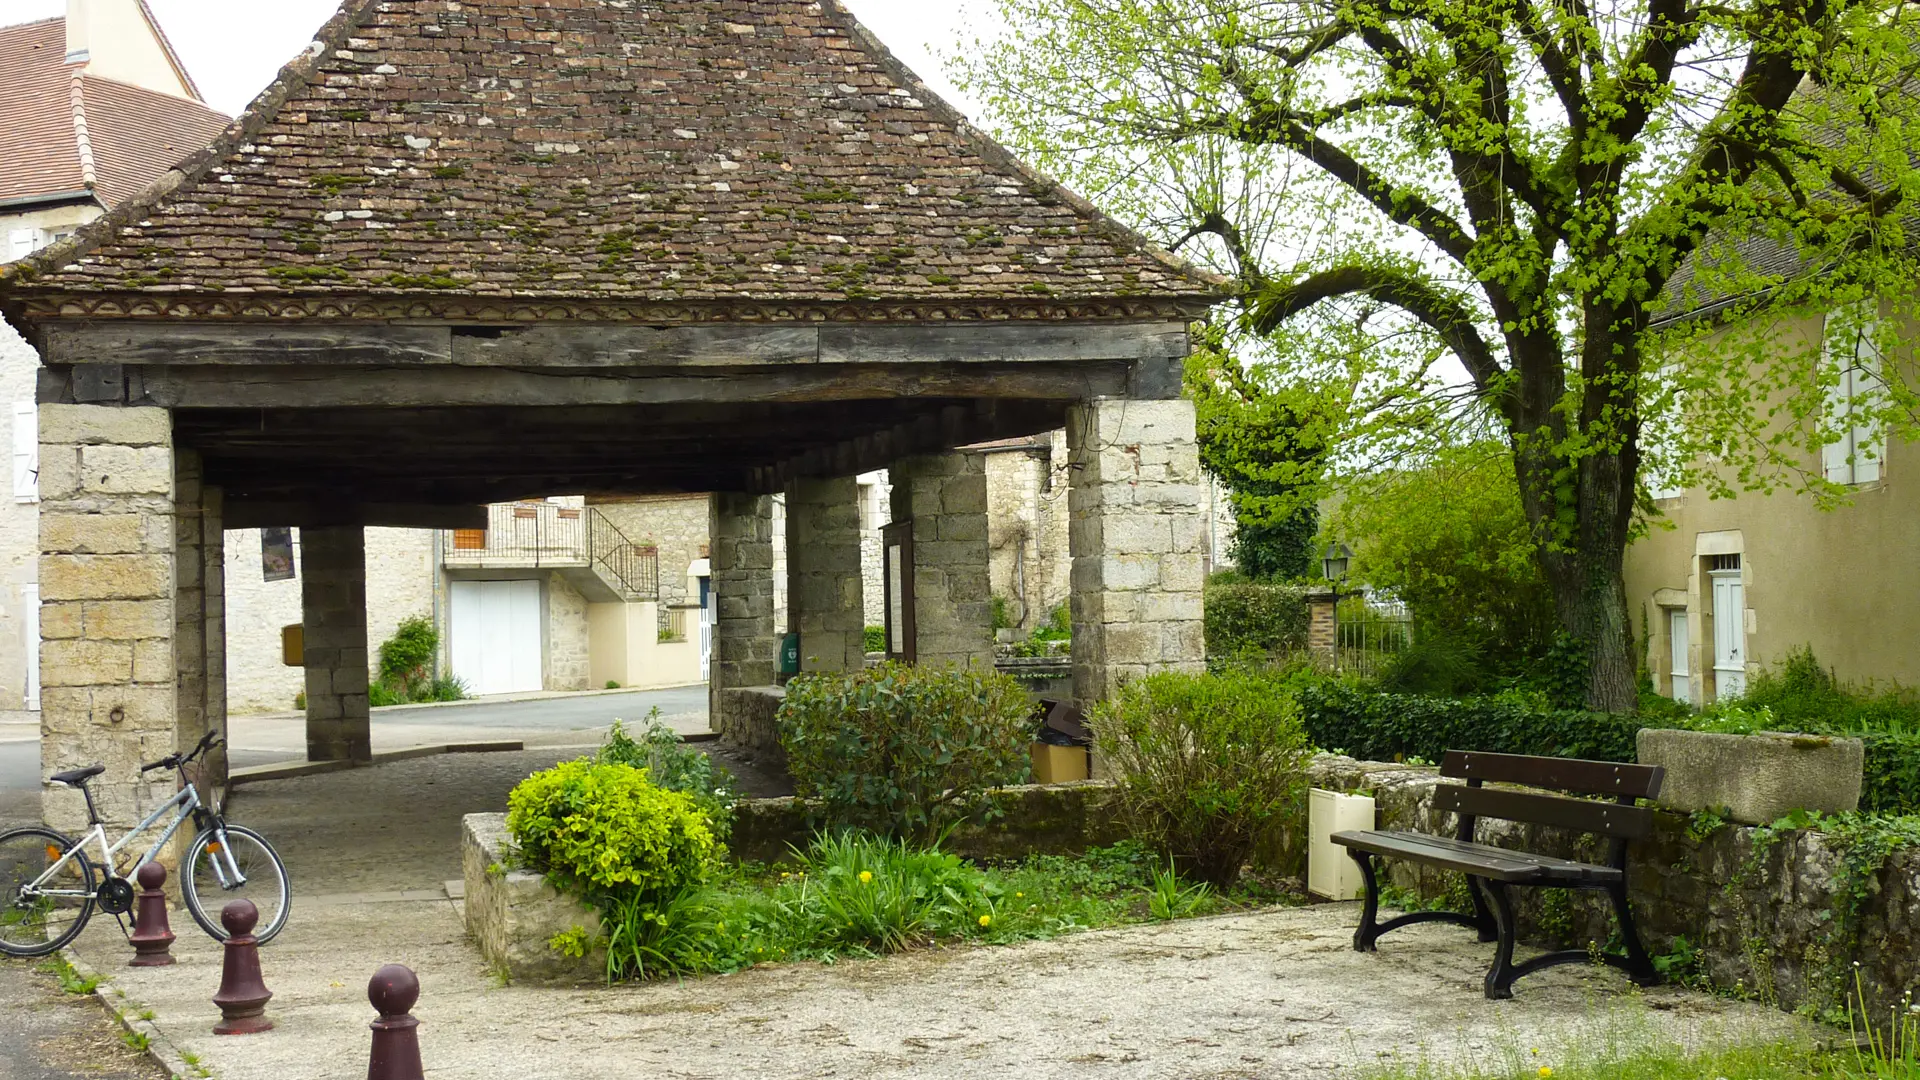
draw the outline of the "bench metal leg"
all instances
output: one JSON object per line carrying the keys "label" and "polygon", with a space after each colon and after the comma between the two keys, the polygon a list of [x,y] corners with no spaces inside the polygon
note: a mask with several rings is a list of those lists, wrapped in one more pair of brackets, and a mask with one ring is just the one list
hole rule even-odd
{"label": "bench metal leg", "polygon": [[1492,911],[1483,894],[1483,884],[1481,879],[1467,874],[1468,890],[1471,896],[1476,927],[1478,931],[1478,940],[1483,943],[1494,942],[1498,936],[1498,928]]}
{"label": "bench metal leg", "polygon": [[1363,906],[1360,921],[1353,938],[1353,947],[1355,951],[1365,952],[1377,950],[1375,943],[1381,932],[1377,919],[1380,895],[1371,853],[1349,847],[1348,853],[1358,865],[1364,882]]}
{"label": "bench metal leg", "polygon": [[1512,965],[1516,931],[1514,915],[1506,885],[1500,881],[1485,880],[1484,888],[1492,902],[1493,913],[1498,933],[1495,959],[1485,978],[1484,989],[1486,998],[1496,1000],[1512,998],[1511,986],[1520,973]]}
{"label": "bench metal leg", "polygon": [[1624,968],[1635,985],[1646,986],[1655,985],[1660,981],[1658,972],[1645,950],[1638,933],[1630,907],[1625,885],[1621,883],[1607,889],[1616,915],[1627,954]]}

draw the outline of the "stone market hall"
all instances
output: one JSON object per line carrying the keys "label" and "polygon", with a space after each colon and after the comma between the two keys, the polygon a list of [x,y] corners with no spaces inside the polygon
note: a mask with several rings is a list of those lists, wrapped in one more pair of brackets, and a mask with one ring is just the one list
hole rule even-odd
{"label": "stone market hall", "polygon": [[[889,468],[901,619],[894,649],[923,663],[991,665],[986,486],[981,459],[955,447],[1068,429],[1074,693],[1089,702],[1142,672],[1202,665],[1202,530],[1193,407],[1179,396],[1190,323],[1221,298],[1221,282],[1185,266],[1014,159],[931,93],[834,0],[349,0],[312,43],[214,143],[72,238],[0,270],[0,311],[39,351],[42,771],[104,762],[101,809],[115,828],[170,794],[171,775],[136,769],[225,724],[224,529],[302,528],[309,755],[319,761],[369,758],[366,527],[480,528],[486,504],[527,497],[711,492],[714,694],[775,681],[771,495],[785,492],[790,614],[808,670],[846,670],[864,663],[857,474]],[[46,790],[47,821],[67,829],[85,819],[78,792]]]}

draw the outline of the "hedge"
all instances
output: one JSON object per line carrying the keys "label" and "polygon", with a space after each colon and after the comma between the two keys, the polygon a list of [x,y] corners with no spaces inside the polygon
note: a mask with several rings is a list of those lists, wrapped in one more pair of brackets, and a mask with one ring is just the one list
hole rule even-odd
{"label": "hedge", "polygon": [[1298,696],[1309,733],[1317,746],[1365,760],[1394,761],[1417,757],[1437,763],[1448,749],[1581,758],[1630,762],[1636,758],[1635,734],[1642,725],[1637,718],[1577,710],[1541,710],[1496,698],[1445,698],[1379,692],[1351,685],[1323,684],[1303,687]]}
{"label": "hedge", "polygon": [[[1448,749],[1455,749],[1631,762],[1637,757],[1636,734],[1645,724],[1640,717],[1576,710],[1543,710],[1492,697],[1455,699],[1380,692],[1351,684],[1320,683],[1304,686],[1296,693],[1309,735],[1316,746],[1364,760],[1395,761],[1418,758],[1437,763]],[[1811,732],[1862,738],[1866,753],[1860,810],[1884,814],[1920,814],[1920,733]]]}
{"label": "hedge", "polygon": [[1205,586],[1204,629],[1207,656],[1219,660],[1243,659],[1252,656],[1270,657],[1305,647],[1308,617],[1303,587],[1270,582],[1228,579],[1211,581]]}

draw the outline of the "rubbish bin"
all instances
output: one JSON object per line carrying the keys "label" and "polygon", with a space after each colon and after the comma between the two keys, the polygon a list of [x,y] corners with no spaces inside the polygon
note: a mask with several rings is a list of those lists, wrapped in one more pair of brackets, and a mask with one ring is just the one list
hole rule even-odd
{"label": "rubbish bin", "polygon": [[777,684],[784,686],[800,672],[800,636],[798,632],[789,632],[782,637],[778,657]]}
{"label": "rubbish bin", "polygon": [[1036,782],[1045,784],[1084,781],[1091,777],[1091,733],[1080,710],[1069,702],[1041,698],[1041,711],[1034,742],[1031,747],[1032,768]]}

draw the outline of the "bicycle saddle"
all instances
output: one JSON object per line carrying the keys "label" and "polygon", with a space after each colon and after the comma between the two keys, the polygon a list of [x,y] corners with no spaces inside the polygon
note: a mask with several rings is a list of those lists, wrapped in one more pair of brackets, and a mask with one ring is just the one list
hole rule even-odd
{"label": "bicycle saddle", "polygon": [[54,782],[77,787],[87,780],[104,772],[106,767],[102,764],[96,764],[91,766],[73,769],[54,774],[49,778]]}

